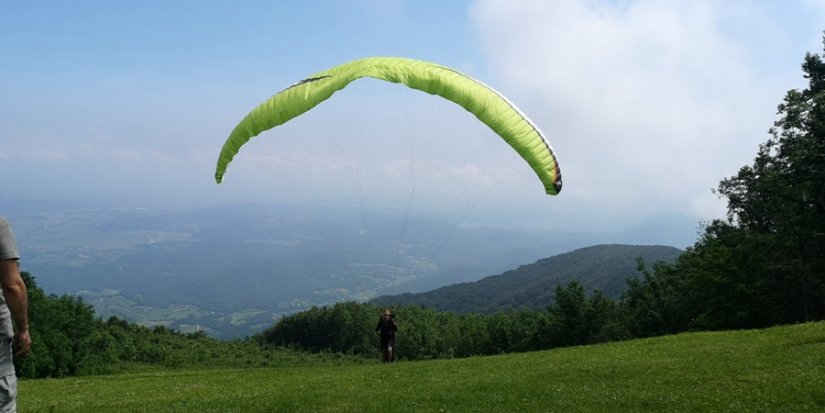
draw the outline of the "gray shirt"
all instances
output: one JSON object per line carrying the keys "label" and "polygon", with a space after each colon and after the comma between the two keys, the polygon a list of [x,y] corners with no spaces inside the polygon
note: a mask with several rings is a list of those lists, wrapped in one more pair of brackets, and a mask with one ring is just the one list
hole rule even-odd
{"label": "gray shirt", "polygon": [[[10,225],[4,217],[0,216],[0,261],[7,260],[18,260],[20,257],[13,233]],[[10,313],[3,294],[2,289],[0,289],[0,339],[12,337],[13,335],[12,323]]]}

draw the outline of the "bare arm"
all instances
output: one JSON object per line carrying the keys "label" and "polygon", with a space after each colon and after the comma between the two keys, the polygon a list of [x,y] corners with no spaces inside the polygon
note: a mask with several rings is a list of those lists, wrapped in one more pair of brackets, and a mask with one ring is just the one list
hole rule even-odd
{"label": "bare arm", "polygon": [[15,357],[24,357],[29,353],[31,346],[31,339],[29,333],[27,289],[25,284],[19,272],[18,260],[4,260],[0,262],[0,285],[2,288],[5,299],[15,325],[14,345],[15,345]]}

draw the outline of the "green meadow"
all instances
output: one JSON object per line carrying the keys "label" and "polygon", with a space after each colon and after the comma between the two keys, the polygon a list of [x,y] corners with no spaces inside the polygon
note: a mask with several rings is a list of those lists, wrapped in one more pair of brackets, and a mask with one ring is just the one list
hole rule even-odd
{"label": "green meadow", "polygon": [[375,362],[283,368],[149,370],[113,375],[20,381],[20,412],[701,412],[825,412],[825,321],[757,330],[687,334],[546,351],[460,359],[402,362],[386,365]]}

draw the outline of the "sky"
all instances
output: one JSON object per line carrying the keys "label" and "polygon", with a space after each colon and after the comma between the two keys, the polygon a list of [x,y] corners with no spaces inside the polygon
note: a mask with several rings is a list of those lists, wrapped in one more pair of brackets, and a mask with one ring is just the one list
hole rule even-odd
{"label": "sky", "polygon": [[[799,67],[806,52],[821,53],[825,18],[825,1],[516,0],[441,1],[359,0],[299,1],[161,1],[117,2],[107,1],[0,1],[0,200],[74,199],[136,207],[148,205],[204,206],[248,202],[290,202],[311,210],[317,204],[343,202],[471,211],[475,220],[494,216],[500,223],[566,226],[572,228],[613,225],[654,215],[683,214],[702,222],[725,216],[725,202],[711,191],[752,160],[776,117],[776,108],[788,90],[806,86]],[[557,153],[565,185],[559,196],[549,197],[525,163],[491,131],[456,105],[402,86],[366,79],[357,81],[310,112],[249,142],[232,162],[222,185],[213,180],[218,151],[235,124],[256,105],[293,83],[337,64],[368,56],[400,56],[436,62],[459,70],[501,91],[543,129]]]}

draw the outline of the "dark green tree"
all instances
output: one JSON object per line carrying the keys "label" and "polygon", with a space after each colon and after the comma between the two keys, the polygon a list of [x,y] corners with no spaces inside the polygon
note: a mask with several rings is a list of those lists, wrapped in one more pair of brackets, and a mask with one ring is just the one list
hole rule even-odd
{"label": "dark green tree", "polygon": [[808,53],[802,65],[802,71],[809,84],[805,90],[790,90],[778,108],[779,118],[769,132],[771,136],[760,148],[753,165],[741,168],[738,174],[721,182],[717,192],[728,199],[728,223],[746,232],[750,264],[746,270],[753,272],[770,311],[763,314],[762,324],[784,323],[822,319],[825,315],[825,215],[825,65],[821,55]]}
{"label": "dark green tree", "polygon": [[805,90],[790,90],[778,108],[778,119],[769,131],[770,137],[759,148],[753,163],[741,168],[736,175],[721,181],[716,193],[727,199],[727,217],[710,223],[697,243],[685,251],[673,265],[657,265],[641,279],[633,279],[623,301],[629,312],[633,331],[638,335],[654,335],[693,329],[716,329],[749,328],[825,319],[825,63],[820,55],[808,53],[801,68],[808,84]]}
{"label": "dark green tree", "polygon": [[589,298],[585,315],[588,331],[588,343],[597,343],[622,340],[630,338],[631,334],[629,329],[627,312],[620,304],[608,298],[605,294],[600,291],[596,291]]}
{"label": "dark green tree", "polygon": [[28,290],[30,329],[34,346],[29,356],[23,359],[14,359],[18,376],[27,378],[62,377],[76,374],[81,360],[89,350],[85,343],[96,327],[96,322],[92,308],[77,297],[47,295],[37,286],[34,276],[23,271],[22,276]]}
{"label": "dark green tree", "polygon": [[556,288],[555,303],[548,309],[555,320],[555,330],[552,334],[552,347],[558,347],[578,345],[589,343],[589,334],[587,322],[587,300],[584,288],[580,283],[573,281],[566,288],[559,284]]}

